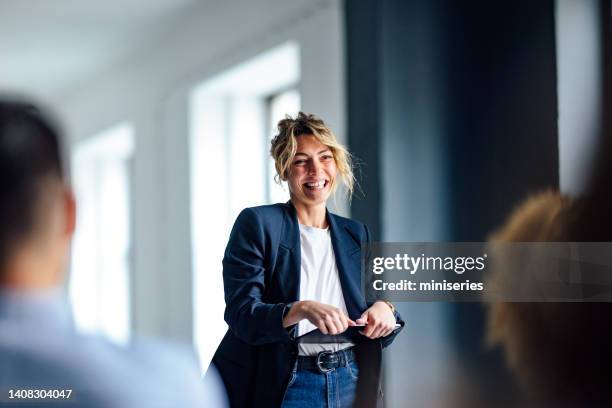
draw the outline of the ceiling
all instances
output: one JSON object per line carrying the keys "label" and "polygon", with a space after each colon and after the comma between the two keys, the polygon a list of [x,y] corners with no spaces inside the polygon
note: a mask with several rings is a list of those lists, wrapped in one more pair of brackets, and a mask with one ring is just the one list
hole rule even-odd
{"label": "ceiling", "polygon": [[212,3],[216,0],[114,0],[96,1],[70,0],[0,0],[0,91],[23,92],[46,96],[53,95],[118,63],[132,52],[155,41],[157,37],[170,29],[195,6]]}

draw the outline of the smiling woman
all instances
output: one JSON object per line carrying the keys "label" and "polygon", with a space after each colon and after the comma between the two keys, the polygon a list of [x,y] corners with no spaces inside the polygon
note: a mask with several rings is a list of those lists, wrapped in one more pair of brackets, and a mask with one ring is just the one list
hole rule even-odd
{"label": "smiling woman", "polygon": [[[350,154],[320,118],[300,112],[296,118],[288,117],[278,123],[278,133],[272,141],[270,153],[275,162],[277,182],[287,181],[291,200],[287,203],[248,208],[242,211],[233,227],[223,261],[223,271],[226,303],[225,318],[229,328],[213,360],[224,380],[233,407],[351,407],[354,401],[361,367],[357,363],[357,342],[375,342],[380,348],[389,345],[404,324],[390,303],[381,301],[368,305],[361,291],[361,246],[370,242],[368,228],[361,223],[330,213],[326,208],[327,201],[342,183],[350,196],[355,186]],[[324,335],[335,336],[356,325],[366,325],[357,339],[344,336],[336,342],[308,343],[296,341],[298,337],[317,329]]]}
{"label": "smiling woman", "polygon": [[336,172],[336,166],[330,149],[317,140],[313,135],[303,135],[298,142],[298,151],[295,156],[292,166],[292,171],[287,181],[297,200],[306,204],[310,203],[325,202],[331,191],[331,180],[335,180]]}
{"label": "smiling woman", "polygon": [[327,127],[323,121],[313,115],[307,115],[300,111],[296,119],[288,118],[280,121],[278,125],[279,134],[272,140],[271,155],[275,161],[275,166],[277,173],[275,177],[277,182],[286,181],[290,184],[290,191],[294,192],[291,188],[291,183],[303,173],[298,169],[311,170],[314,165],[326,166],[330,168],[333,164],[333,175],[324,180],[318,180],[312,176],[304,182],[315,182],[309,188],[314,189],[322,187],[316,186],[316,181],[322,181],[326,189],[325,200],[336,191],[337,185],[335,181],[337,172],[346,187],[348,196],[352,195],[355,181],[352,169],[351,155],[344,146],[339,143],[331,130]]}

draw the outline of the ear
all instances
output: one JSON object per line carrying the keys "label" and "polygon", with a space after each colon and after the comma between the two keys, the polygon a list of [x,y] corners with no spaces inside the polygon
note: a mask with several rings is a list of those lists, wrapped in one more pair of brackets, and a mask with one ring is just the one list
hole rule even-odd
{"label": "ear", "polygon": [[71,237],[74,233],[76,225],[76,202],[74,194],[70,188],[66,187],[63,194],[64,196],[64,210],[65,220],[64,231],[65,235]]}

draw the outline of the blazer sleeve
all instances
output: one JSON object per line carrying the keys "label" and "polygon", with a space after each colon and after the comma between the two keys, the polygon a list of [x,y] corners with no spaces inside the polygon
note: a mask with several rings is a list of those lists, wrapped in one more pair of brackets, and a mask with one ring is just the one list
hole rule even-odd
{"label": "blazer sleeve", "polygon": [[290,331],[283,327],[282,322],[287,304],[282,303],[274,304],[263,303],[262,298],[265,288],[265,259],[266,237],[263,223],[254,209],[247,208],[240,213],[233,227],[223,259],[223,274],[226,306],[224,316],[225,320],[234,334],[240,339],[253,345],[276,342],[284,342],[288,340]]}
{"label": "blazer sleeve", "polygon": [[[401,316],[397,310],[393,311],[396,321],[396,323],[400,325],[400,327],[396,328],[392,333],[387,336],[380,339],[381,344],[383,348],[387,347],[393,342],[395,338],[403,328],[405,324]],[[368,259],[371,258],[371,238],[370,233],[368,227],[364,224],[366,245],[365,249],[367,252],[366,256]],[[381,297],[376,300],[367,303],[368,307],[372,306],[375,301],[380,300],[385,300]],[[367,284],[372,284],[368,280]],[[371,277],[370,273],[367,275]]]}

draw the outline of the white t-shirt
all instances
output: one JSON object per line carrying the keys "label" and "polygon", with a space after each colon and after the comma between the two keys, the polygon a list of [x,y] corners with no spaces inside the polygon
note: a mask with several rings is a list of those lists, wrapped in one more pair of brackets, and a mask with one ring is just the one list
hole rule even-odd
{"label": "white t-shirt", "polygon": [[[329,228],[322,229],[300,224],[301,260],[300,300],[311,300],[335,306],[348,315],[340,281],[331,239]],[[353,343],[307,344],[298,343],[299,355],[316,355],[322,351],[337,351],[352,346]],[[305,319],[298,323],[298,337],[318,328]]]}

